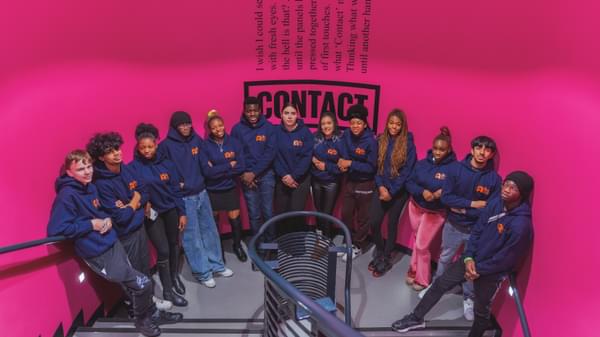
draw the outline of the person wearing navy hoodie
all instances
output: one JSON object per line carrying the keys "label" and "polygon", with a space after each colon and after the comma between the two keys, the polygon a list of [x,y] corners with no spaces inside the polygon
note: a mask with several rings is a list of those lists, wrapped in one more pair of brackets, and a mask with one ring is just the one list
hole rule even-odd
{"label": "person wearing navy hoodie", "polygon": [[152,283],[148,276],[133,268],[112,224],[111,218],[101,209],[98,193],[95,185],[91,183],[93,175],[92,159],[85,150],[73,150],[66,156],[60,175],[56,181],[55,186],[57,194],[53,204],[47,229],[48,236],[63,235],[70,239],[74,240],[76,254],[82,258],[94,272],[106,280],[120,284],[133,300],[133,312],[136,329],[145,336],[158,336],[161,332],[158,324],[172,323],[181,320],[181,315],[176,315],[157,310],[152,300]]}
{"label": "person wearing navy hoodie", "polygon": [[374,134],[369,127],[367,119],[368,111],[363,105],[357,104],[348,108],[348,115],[350,122],[350,130],[343,133],[341,144],[341,157],[338,161],[338,166],[341,171],[346,173],[346,181],[342,191],[342,220],[351,230],[353,245],[352,249],[353,257],[359,256],[369,243],[367,241],[369,229],[368,221],[370,204],[374,190],[374,178],[377,168],[378,147]]}
{"label": "person wearing navy hoodie", "polygon": [[[376,188],[371,201],[369,223],[375,244],[375,256],[368,266],[374,277],[381,277],[392,268],[391,256],[396,244],[397,229],[400,216],[408,198],[408,194],[405,187],[406,182],[410,176],[416,161],[416,151],[412,133],[408,131],[408,123],[405,113],[398,109],[394,109],[388,115],[384,132],[378,138],[378,148],[377,173],[375,177]],[[385,244],[381,233],[381,226],[386,213],[388,213],[387,233],[388,237]]]}
{"label": "person wearing navy hoodie", "polygon": [[473,227],[466,249],[459,260],[449,265],[442,275],[435,279],[432,286],[415,308],[412,313],[393,323],[392,327],[395,331],[402,332],[425,327],[424,317],[447,291],[467,280],[474,282],[475,286],[475,319],[469,333],[468,337],[481,337],[490,324],[491,304],[502,282],[507,275],[516,270],[529,251],[533,235],[531,219],[531,210],[529,200],[534,184],[533,179],[526,173],[522,171],[516,171],[509,174],[502,185],[500,197],[494,196],[482,211],[476,223]]}
{"label": "person wearing navy hoodie", "polygon": [[222,253],[220,236],[214,218],[204,179],[205,173],[202,169],[202,162],[207,161],[203,141],[194,130],[191,117],[187,112],[177,111],[172,114],[170,121],[170,126],[167,138],[160,143],[159,153],[174,162],[178,174],[181,179],[180,184],[188,222],[183,234],[183,247],[193,274],[206,287],[212,288],[217,286],[213,276],[232,277],[234,272],[225,266]]}
{"label": "person wearing navy hoodie", "polygon": [[432,147],[428,152],[426,158],[417,162],[412,174],[405,186],[411,195],[408,207],[408,214],[413,233],[414,246],[409,269],[406,278],[406,283],[417,291],[422,290],[430,284],[431,272],[431,243],[440,233],[446,218],[446,212],[445,207],[441,202],[442,187],[452,163],[456,162],[456,156],[452,149],[450,130],[446,127],[442,127],[439,134],[434,138]]}
{"label": "person wearing navy hoodie", "polygon": [[177,270],[179,245],[178,241],[179,233],[185,229],[187,221],[180,190],[180,179],[173,163],[161,154],[157,153],[157,141],[159,137],[157,128],[151,124],[140,123],[136,128],[135,133],[137,144],[134,154],[134,160],[128,165],[143,186],[147,189],[148,197],[144,207],[146,215],[145,224],[146,230],[150,239],[157,251],[157,263],[159,275],[163,289],[164,298],[179,306],[186,306],[188,301],[175,293],[176,289],[173,270]]}
{"label": "person wearing navy hoodie", "polygon": [[244,170],[244,155],[241,143],[235,138],[230,137],[225,131],[225,127],[223,119],[215,109],[208,112],[208,118],[206,124],[209,134],[205,143],[206,154],[208,161],[202,163],[204,167],[203,171],[206,173],[206,184],[216,224],[219,223],[219,211],[227,211],[229,223],[230,223],[233,237],[233,251],[237,258],[242,262],[247,261],[247,256],[241,244],[242,234],[242,225],[240,217],[240,197],[236,184],[236,180]]}
{"label": "person wearing navy hoodie", "polygon": [[[340,149],[342,133],[338,126],[336,115],[331,112],[326,111],[321,114],[319,122],[319,128],[314,134],[314,145],[311,172],[311,187],[315,209],[320,212],[332,215],[339,192],[342,174],[337,164],[340,157]],[[333,239],[335,230],[331,223],[319,219],[317,225],[324,235]]]}
{"label": "person wearing navy hoodie", "polygon": [[[447,218],[442,231],[442,243],[440,256],[435,277],[440,276],[451,262],[461,246],[466,245],[469,239],[471,228],[475,225],[488,201],[500,193],[502,182],[501,178],[495,170],[493,159],[497,151],[496,142],[488,136],[478,136],[471,141],[471,153],[462,161],[452,164],[442,188],[441,202],[449,209]],[[464,305],[464,315],[467,320],[473,320],[473,282],[467,282],[463,285]]]}
{"label": "person wearing navy hoodie", "polygon": [[[136,177],[130,167],[122,164],[122,153],[121,148],[123,141],[121,135],[114,132],[96,134],[91,138],[86,147],[94,161],[94,183],[98,189],[102,209],[110,215],[114,222],[114,227],[134,269],[150,276],[148,239],[144,225],[145,213],[144,206],[148,202],[149,195],[142,184],[140,179]],[[162,280],[164,301],[153,298],[158,308],[169,309],[172,304],[179,306],[187,305],[186,300],[173,293],[172,287]],[[157,264],[161,279],[170,278],[168,261],[159,260]]]}
{"label": "person wearing navy hoodie", "polygon": [[[287,102],[283,106],[280,126],[276,128],[277,152],[274,163],[274,167],[277,178],[275,189],[275,209],[278,214],[286,212],[304,210],[310,187],[310,170],[314,141],[314,137],[302,119],[298,118],[299,113],[297,107],[291,103]],[[279,223],[277,227],[277,235],[282,235],[291,232],[304,231],[308,228],[303,218],[292,218]]]}
{"label": "person wearing navy hoodie", "polygon": [[[276,154],[275,128],[261,113],[261,107],[256,97],[250,96],[244,99],[244,110],[239,122],[232,129],[231,136],[239,141],[243,147],[245,167],[240,179],[247,208],[250,225],[253,233],[257,233],[262,224],[273,216],[273,201],[275,181],[272,165]],[[272,227],[263,234],[264,241],[271,242],[274,238],[274,229]]]}

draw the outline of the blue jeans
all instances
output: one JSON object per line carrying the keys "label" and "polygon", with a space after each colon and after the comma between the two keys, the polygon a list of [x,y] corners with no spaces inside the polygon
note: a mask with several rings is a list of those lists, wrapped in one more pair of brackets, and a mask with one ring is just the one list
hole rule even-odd
{"label": "blue jeans", "polygon": [[[470,235],[459,231],[447,220],[446,221],[443,227],[441,252],[436,273],[433,279],[440,277],[452,262],[454,256],[462,245],[467,245]],[[463,294],[465,299],[467,298],[474,299],[474,290],[472,281],[468,281],[463,284]]]}
{"label": "blue jeans", "polygon": [[208,193],[204,190],[198,194],[182,198],[184,199],[187,219],[187,225],[184,230],[182,242],[185,253],[193,274],[199,281],[205,281],[213,277],[213,273],[223,271],[225,268],[222,256],[220,237],[213,216],[212,208],[208,197]]}
{"label": "blue jeans", "polygon": [[[256,234],[263,223],[270,219],[273,215],[273,200],[275,184],[275,179],[273,171],[269,170],[261,177],[256,180],[257,188],[248,188],[246,185],[242,184],[244,197],[245,199],[251,228],[254,234]],[[275,229],[273,225],[270,229],[265,232],[262,241],[271,242],[274,238]]]}

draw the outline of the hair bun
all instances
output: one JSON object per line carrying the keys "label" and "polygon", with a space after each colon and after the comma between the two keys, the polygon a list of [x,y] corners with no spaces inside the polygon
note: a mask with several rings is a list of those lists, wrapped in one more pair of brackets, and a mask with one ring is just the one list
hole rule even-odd
{"label": "hair bun", "polygon": [[208,118],[211,119],[209,118],[219,117],[219,114],[217,110],[215,109],[211,109],[207,114],[207,118]]}
{"label": "hair bun", "polygon": [[135,130],[135,136],[137,140],[141,135],[149,134],[153,136],[158,139],[159,137],[159,132],[157,128],[153,125],[151,124],[142,123],[138,124]]}
{"label": "hair bun", "polygon": [[440,129],[440,134],[448,137],[451,137],[451,135],[448,127],[446,126],[442,126]]}

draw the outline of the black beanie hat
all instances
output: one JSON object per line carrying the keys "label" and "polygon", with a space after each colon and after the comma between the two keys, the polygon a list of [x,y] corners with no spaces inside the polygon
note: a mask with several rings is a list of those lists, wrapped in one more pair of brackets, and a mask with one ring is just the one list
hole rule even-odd
{"label": "black beanie hat", "polygon": [[523,201],[529,201],[529,198],[534,186],[534,181],[530,175],[523,171],[514,171],[507,175],[504,181],[508,180],[513,181],[517,186],[519,190],[521,197]]}
{"label": "black beanie hat", "polygon": [[187,112],[183,111],[177,111],[172,114],[170,121],[170,126],[175,129],[181,124],[188,123],[192,123],[191,117],[190,116]]}
{"label": "black beanie hat", "polygon": [[364,123],[368,125],[368,119],[367,121],[368,112],[367,108],[363,105],[359,104],[356,104],[351,106],[348,110],[348,114],[349,120],[356,118],[361,119]]}

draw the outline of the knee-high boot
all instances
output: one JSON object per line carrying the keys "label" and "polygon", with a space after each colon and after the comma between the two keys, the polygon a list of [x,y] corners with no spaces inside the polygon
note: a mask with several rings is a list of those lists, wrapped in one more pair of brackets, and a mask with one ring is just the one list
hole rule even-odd
{"label": "knee-high boot", "polygon": [[165,260],[166,261],[158,261],[157,263],[159,275],[163,288],[163,298],[172,302],[176,306],[187,306],[188,302],[182,297],[177,294],[173,291],[173,287],[169,265],[169,261]]}
{"label": "knee-high boot", "polygon": [[247,256],[241,244],[242,230],[242,224],[239,216],[233,219],[229,218],[229,222],[231,226],[232,231],[233,243],[233,250],[237,258],[242,262],[247,261]]}

